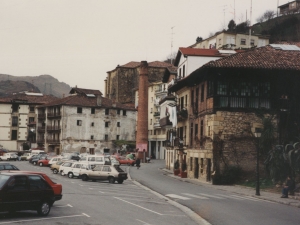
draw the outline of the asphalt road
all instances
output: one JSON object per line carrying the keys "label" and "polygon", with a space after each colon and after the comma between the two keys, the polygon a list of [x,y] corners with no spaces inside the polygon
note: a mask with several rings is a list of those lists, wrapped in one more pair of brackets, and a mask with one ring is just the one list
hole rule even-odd
{"label": "asphalt road", "polygon": [[167,176],[167,173],[158,168],[164,168],[164,160],[153,160],[152,163],[146,164],[142,164],[139,170],[135,168],[131,167],[130,172],[132,179],[169,198],[191,209],[210,223],[214,225],[264,225],[268,224],[277,225],[289,224],[290,225],[300,225],[300,216],[299,218],[300,209],[298,208],[267,201],[261,199],[239,195],[235,193],[231,193],[223,190],[218,190],[218,186],[213,186],[210,184],[204,184],[199,185],[186,182]]}
{"label": "asphalt road", "polygon": [[[25,161],[21,162],[10,162],[22,170],[46,172],[53,181],[63,185],[63,196],[62,200],[55,202],[48,217],[39,217],[35,211],[26,211],[18,212],[12,216],[6,213],[0,213],[0,224],[16,224],[20,223],[37,225],[41,224],[45,225],[49,224],[61,224],[65,225],[70,224],[75,225],[79,224],[92,225],[114,225],[119,224],[142,225],[150,225],[159,224],[163,225],[172,224],[185,224],[192,225],[197,223],[188,216],[184,212],[170,204],[166,200],[159,197],[150,191],[145,189],[133,181],[127,180],[122,184],[110,184],[107,182],[84,182],[79,179],[71,179],[65,176],[64,177],[58,174],[53,174],[48,167],[44,167],[34,166]],[[123,166],[125,170],[130,168],[127,166]]]}

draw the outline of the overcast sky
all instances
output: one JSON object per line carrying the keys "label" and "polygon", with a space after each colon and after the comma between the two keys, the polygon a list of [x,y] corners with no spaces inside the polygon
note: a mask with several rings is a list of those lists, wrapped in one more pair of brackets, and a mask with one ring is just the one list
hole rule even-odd
{"label": "overcast sky", "polygon": [[[0,0],[0,73],[18,76],[36,76],[44,74],[48,74],[73,87],[77,86],[83,88],[97,89],[103,91],[106,72],[114,69],[118,64],[122,65],[132,61],[164,61],[171,52],[171,41],[173,38],[173,52],[177,51],[179,47],[186,47],[194,44],[197,36],[205,38],[227,26],[229,21],[234,18],[234,7],[235,9],[235,21],[238,23],[250,18],[250,12],[251,0],[102,0]],[[252,0],[252,24],[256,23],[256,19],[267,10],[276,10],[278,1],[280,6],[289,0]],[[173,36],[171,27],[173,27]]]}

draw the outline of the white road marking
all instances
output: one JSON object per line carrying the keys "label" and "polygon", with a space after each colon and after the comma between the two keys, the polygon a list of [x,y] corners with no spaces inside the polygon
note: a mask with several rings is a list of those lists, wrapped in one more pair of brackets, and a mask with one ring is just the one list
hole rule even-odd
{"label": "white road marking", "polygon": [[100,193],[104,194],[106,192],[99,191]]}
{"label": "white road marking", "polygon": [[210,198],[200,196],[187,193],[182,193],[183,195],[187,195],[187,196],[201,199],[208,199]]}
{"label": "white road marking", "polygon": [[81,213],[87,217],[91,217],[90,216],[84,213]]}
{"label": "white road marking", "polygon": [[67,218],[76,217],[80,217],[85,216],[87,215],[81,214],[79,215],[73,215],[67,216],[55,217],[51,217],[36,219],[21,220],[11,221],[4,222],[0,222],[0,224],[6,224],[17,223],[24,222],[39,221],[54,219]]}
{"label": "white road marking", "polygon": [[226,198],[232,198],[238,200],[243,200],[245,199],[238,198],[233,196],[220,194],[218,194],[216,195],[222,196]]}
{"label": "white road marking", "polygon": [[115,198],[122,201],[135,206],[141,208],[145,210],[159,215],[164,215],[162,214],[157,212],[146,208],[133,203],[129,202],[117,197],[113,197]]}
{"label": "white road marking", "polygon": [[56,208],[63,207],[74,207],[69,204],[66,205],[60,206],[52,206]]}
{"label": "white road marking", "polygon": [[190,200],[190,198],[185,197],[173,194],[166,194],[168,195],[164,195],[171,198],[174,198],[184,200]]}
{"label": "white road marking", "polygon": [[225,198],[214,196],[215,195],[211,195],[200,193],[198,193],[201,195],[212,198],[220,199],[224,199]]}
{"label": "white road marking", "polygon": [[138,221],[143,223],[143,225],[152,225],[150,224],[138,219],[135,219]]}

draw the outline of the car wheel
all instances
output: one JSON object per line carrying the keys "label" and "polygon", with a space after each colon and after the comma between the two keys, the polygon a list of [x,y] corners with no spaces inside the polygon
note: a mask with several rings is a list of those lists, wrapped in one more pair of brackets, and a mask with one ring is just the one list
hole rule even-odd
{"label": "car wheel", "polygon": [[117,181],[119,184],[122,184],[124,180],[122,179],[121,179]]}
{"label": "car wheel", "polygon": [[114,177],[110,177],[108,178],[109,182],[110,183],[115,183],[115,178]]}
{"label": "car wheel", "polygon": [[71,178],[75,177],[74,176],[73,173],[69,172],[71,173],[68,173],[68,177]]}
{"label": "car wheel", "polygon": [[82,181],[88,181],[88,176],[86,175],[82,175]]}
{"label": "car wheel", "polygon": [[49,214],[51,207],[50,203],[46,202],[42,202],[42,203],[39,207],[37,211],[40,216],[47,216]]}
{"label": "car wheel", "polygon": [[62,170],[60,173],[61,176],[64,176],[65,174]]}
{"label": "car wheel", "polygon": [[33,165],[37,165],[37,162],[33,162]]}
{"label": "car wheel", "polygon": [[57,174],[58,172],[57,168],[56,170],[55,168],[53,171],[54,174]]}
{"label": "car wheel", "polygon": [[43,165],[43,163],[39,163],[39,166],[42,167]]}

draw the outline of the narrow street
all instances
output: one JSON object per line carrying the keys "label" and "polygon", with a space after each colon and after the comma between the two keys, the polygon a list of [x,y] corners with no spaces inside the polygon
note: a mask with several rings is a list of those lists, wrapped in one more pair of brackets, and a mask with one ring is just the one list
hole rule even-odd
{"label": "narrow street", "polygon": [[268,224],[299,224],[300,220],[298,215],[300,212],[299,208],[289,206],[253,197],[242,195],[223,190],[216,186],[206,183],[193,184],[188,182],[186,178],[186,182],[170,177],[167,172],[160,169],[164,167],[164,160],[153,160],[152,163],[146,164],[142,164],[140,169],[138,170],[134,167],[129,168],[132,179],[137,181],[155,191],[191,209],[208,222],[215,225],[225,225],[223,224],[238,225],[242,224],[245,225],[259,224],[263,225]]}

